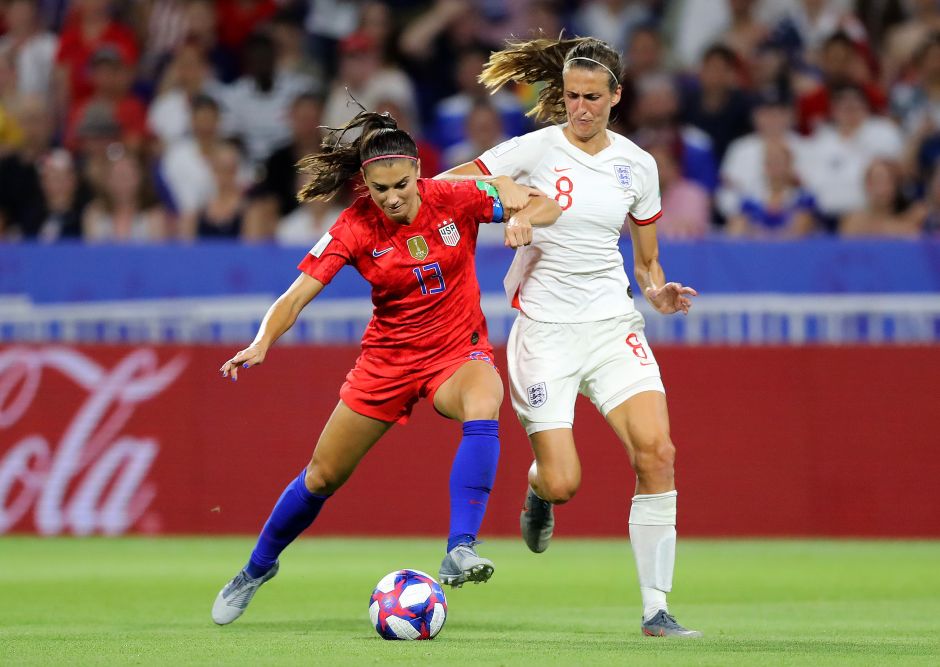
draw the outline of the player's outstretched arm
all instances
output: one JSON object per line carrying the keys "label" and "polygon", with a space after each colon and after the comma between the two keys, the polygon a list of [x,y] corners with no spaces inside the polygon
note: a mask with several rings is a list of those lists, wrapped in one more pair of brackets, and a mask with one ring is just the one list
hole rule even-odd
{"label": "player's outstretched arm", "polygon": [[664,272],[659,262],[658,247],[655,224],[640,226],[628,221],[632,240],[634,255],[635,278],[648,302],[660,313],[667,314],[682,312],[687,314],[692,305],[691,297],[698,295],[694,289],[676,282],[666,282]]}
{"label": "player's outstretched arm", "polygon": [[274,302],[267,312],[253,341],[248,347],[238,352],[221,366],[220,371],[223,377],[231,377],[233,381],[237,379],[239,367],[248,368],[262,363],[270,346],[292,326],[302,309],[323,290],[324,284],[302,272],[291,286]]}

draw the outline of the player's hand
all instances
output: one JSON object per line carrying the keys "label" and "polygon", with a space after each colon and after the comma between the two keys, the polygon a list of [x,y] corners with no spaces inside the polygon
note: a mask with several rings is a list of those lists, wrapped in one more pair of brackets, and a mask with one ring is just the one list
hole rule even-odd
{"label": "player's hand", "polygon": [[508,247],[515,248],[528,245],[532,242],[532,227],[528,220],[519,216],[512,216],[506,224],[504,230],[504,245]]}
{"label": "player's hand", "polygon": [[496,188],[504,208],[511,213],[513,213],[525,207],[532,195],[533,189],[527,186],[519,185],[507,176],[499,176],[492,181],[492,185]]}
{"label": "player's hand", "polygon": [[692,301],[689,297],[698,295],[697,291],[692,288],[677,282],[669,282],[661,287],[647,287],[645,293],[647,300],[657,311],[663,314],[672,314],[677,312],[688,313],[692,305]]}
{"label": "player's hand", "polygon": [[232,358],[224,363],[220,369],[222,377],[231,377],[232,381],[237,381],[239,367],[247,369],[253,366],[262,364],[266,355],[266,350],[258,344],[252,344],[251,346],[236,353]]}

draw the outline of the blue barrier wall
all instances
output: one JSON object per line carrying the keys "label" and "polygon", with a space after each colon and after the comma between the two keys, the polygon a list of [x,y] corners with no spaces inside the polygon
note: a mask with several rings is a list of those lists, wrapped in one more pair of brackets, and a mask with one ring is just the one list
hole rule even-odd
{"label": "blue barrier wall", "polygon": [[[307,248],[219,243],[191,245],[115,246],[52,245],[0,245],[0,295],[28,295],[35,303],[43,303],[280,293],[296,276],[295,268]],[[940,293],[940,240],[894,241],[850,241],[826,238],[784,243],[741,242],[718,239],[687,243],[662,243],[661,256],[668,278],[695,286],[703,294],[778,292],[804,294],[877,293]],[[502,247],[483,247],[478,250],[478,272],[484,292],[501,292],[501,281],[513,253]],[[368,287],[354,270],[343,269],[322,298],[368,296]],[[632,254],[628,242],[621,247],[630,267]]]}

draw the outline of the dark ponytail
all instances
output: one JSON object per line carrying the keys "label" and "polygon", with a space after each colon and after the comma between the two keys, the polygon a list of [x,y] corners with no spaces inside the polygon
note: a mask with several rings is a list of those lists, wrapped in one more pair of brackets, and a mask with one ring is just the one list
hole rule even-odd
{"label": "dark ponytail", "polygon": [[539,38],[525,41],[510,40],[506,48],[491,55],[479,78],[480,82],[493,91],[497,90],[511,81],[533,84],[543,82],[547,84],[540,92],[535,107],[526,114],[540,121],[562,122],[567,118],[563,97],[564,89],[563,75],[566,68],[575,67],[603,72],[608,75],[610,92],[615,91],[622,77],[623,67],[619,54],[605,42],[592,38],[576,37],[569,39],[557,39]]}
{"label": "dark ponytail", "polygon": [[[297,199],[302,202],[314,200],[327,201],[351,178],[357,174],[365,161],[385,155],[402,155],[417,158],[417,148],[412,136],[397,127],[397,121],[388,113],[381,114],[363,110],[341,128],[325,128],[331,131],[321,146],[322,152],[304,157],[297,164],[299,172],[312,175],[311,180],[298,192]],[[361,127],[361,134],[351,142],[342,142],[347,131]]]}

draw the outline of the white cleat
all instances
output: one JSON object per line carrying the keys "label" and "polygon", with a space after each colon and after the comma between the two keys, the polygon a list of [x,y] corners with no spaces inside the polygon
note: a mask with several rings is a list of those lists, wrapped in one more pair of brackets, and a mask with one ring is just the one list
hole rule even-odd
{"label": "white cleat", "polygon": [[237,574],[218,594],[212,607],[212,620],[219,625],[226,625],[231,623],[242,615],[261,585],[273,578],[278,572],[280,563],[276,562],[271,569],[261,577],[255,578],[250,577],[244,569]]}

